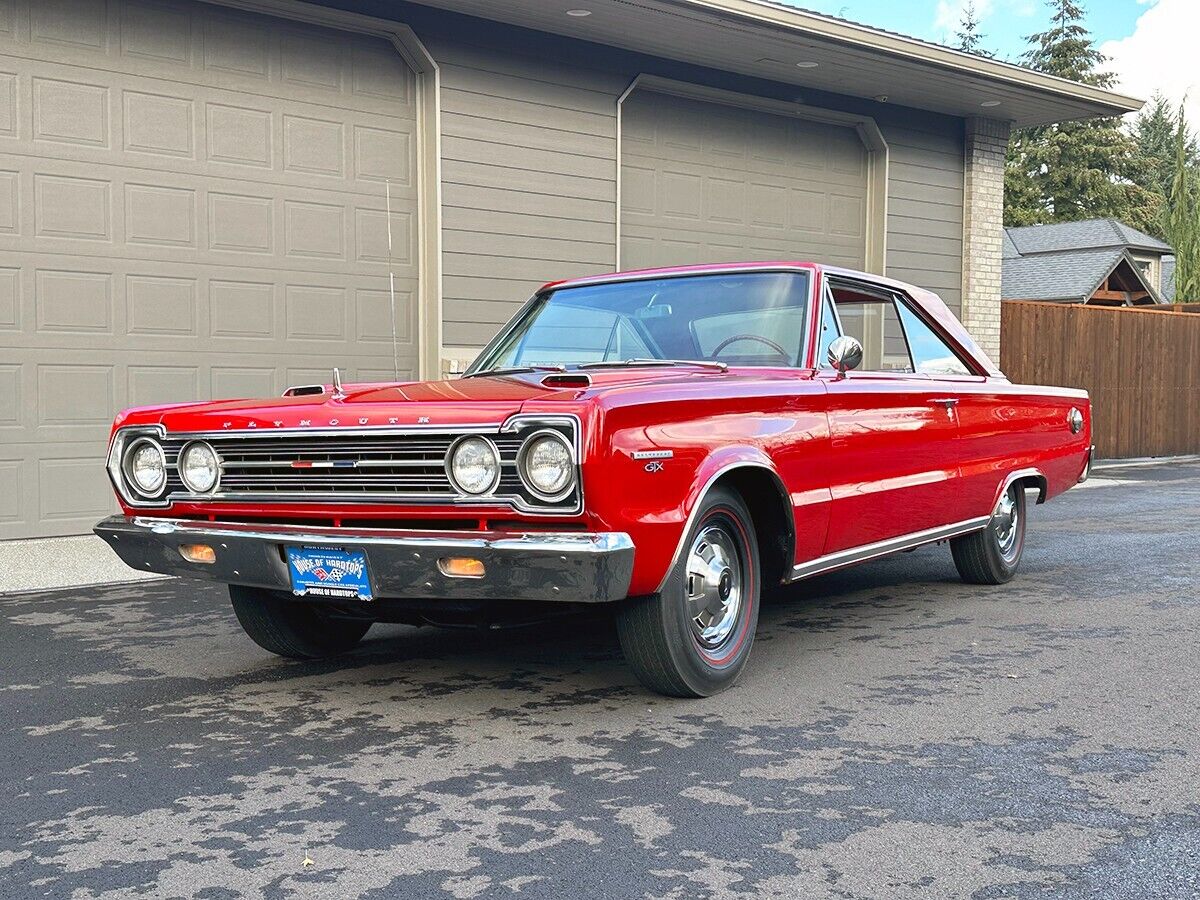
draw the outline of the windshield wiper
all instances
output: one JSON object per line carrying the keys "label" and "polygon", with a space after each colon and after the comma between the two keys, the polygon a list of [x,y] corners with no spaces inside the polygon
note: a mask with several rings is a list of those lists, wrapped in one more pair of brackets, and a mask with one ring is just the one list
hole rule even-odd
{"label": "windshield wiper", "polygon": [[499,367],[477,371],[461,376],[465,378],[531,373],[540,371],[557,372],[567,372],[566,367],[561,365],[525,365],[523,366]]}
{"label": "windshield wiper", "polygon": [[728,364],[723,362],[708,360],[666,359],[650,358],[633,358],[621,361],[605,361],[584,363],[577,365],[578,369],[588,369],[612,367],[627,367],[690,366],[715,369],[725,373],[729,369]]}

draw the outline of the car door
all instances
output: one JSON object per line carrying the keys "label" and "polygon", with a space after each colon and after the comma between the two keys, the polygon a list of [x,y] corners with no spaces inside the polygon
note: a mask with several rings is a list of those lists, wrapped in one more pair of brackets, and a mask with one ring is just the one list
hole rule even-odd
{"label": "car door", "polygon": [[989,515],[1003,476],[1013,469],[1012,460],[1021,452],[1020,437],[1013,437],[1013,420],[1022,414],[999,393],[987,377],[973,374],[971,367],[958,351],[922,316],[910,299],[897,295],[897,307],[916,373],[926,376],[938,395],[953,401],[957,420],[957,440],[953,447],[953,458],[958,468],[957,486],[947,501],[947,511],[953,510],[956,522]]}
{"label": "car door", "polygon": [[830,279],[824,300],[829,306],[823,318],[832,325],[823,327],[819,365],[827,367],[826,352],[831,330],[857,338],[864,347],[864,361],[859,368],[841,375],[825,367],[819,374],[828,392],[828,413],[831,435],[831,518],[824,553],[829,554],[935,528],[957,521],[958,505],[952,496],[958,476],[956,396],[945,385],[915,370],[894,292],[866,283]]}

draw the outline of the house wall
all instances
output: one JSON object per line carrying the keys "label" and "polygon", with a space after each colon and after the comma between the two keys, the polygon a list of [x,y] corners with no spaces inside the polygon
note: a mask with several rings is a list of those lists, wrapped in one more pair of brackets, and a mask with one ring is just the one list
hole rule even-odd
{"label": "house wall", "polygon": [[799,94],[794,86],[743,77],[414,6],[354,4],[358,11],[399,20],[411,26],[440,67],[442,86],[441,128],[443,173],[443,340],[447,355],[468,359],[540,284],[553,279],[611,270],[616,264],[617,174],[617,99],[639,73],[770,98],[874,117],[889,148],[886,273],[938,292],[953,310],[961,309],[963,278],[964,140],[961,119],[823,93]]}
{"label": "house wall", "polygon": [[971,118],[966,124],[965,147],[965,215],[963,233],[963,298],[958,311],[961,320],[984,351],[995,360],[1000,360],[1001,308],[1003,256],[1003,201],[1005,157],[1010,130],[1009,123],[985,118]]}

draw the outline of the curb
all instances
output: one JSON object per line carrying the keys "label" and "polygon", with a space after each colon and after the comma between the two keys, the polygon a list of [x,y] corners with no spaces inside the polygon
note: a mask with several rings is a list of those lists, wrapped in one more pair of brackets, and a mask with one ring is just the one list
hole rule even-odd
{"label": "curb", "polygon": [[1140,468],[1193,463],[1200,462],[1200,454],[1185,455],[1164,457],[1143,457],[1139,458],[1104,460],[1093,464],[1091,471],[1120,468]]}

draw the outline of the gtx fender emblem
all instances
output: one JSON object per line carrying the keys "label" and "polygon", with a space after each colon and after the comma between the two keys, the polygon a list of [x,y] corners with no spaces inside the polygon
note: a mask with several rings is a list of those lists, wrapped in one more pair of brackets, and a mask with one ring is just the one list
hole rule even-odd
{"label": "gtx fender emblem", "polygon": [[655,460],[657,461],[652,461],[645,464],[644,468],[647,473],[657,473],[663,471],[664,467],[664,462]]}

